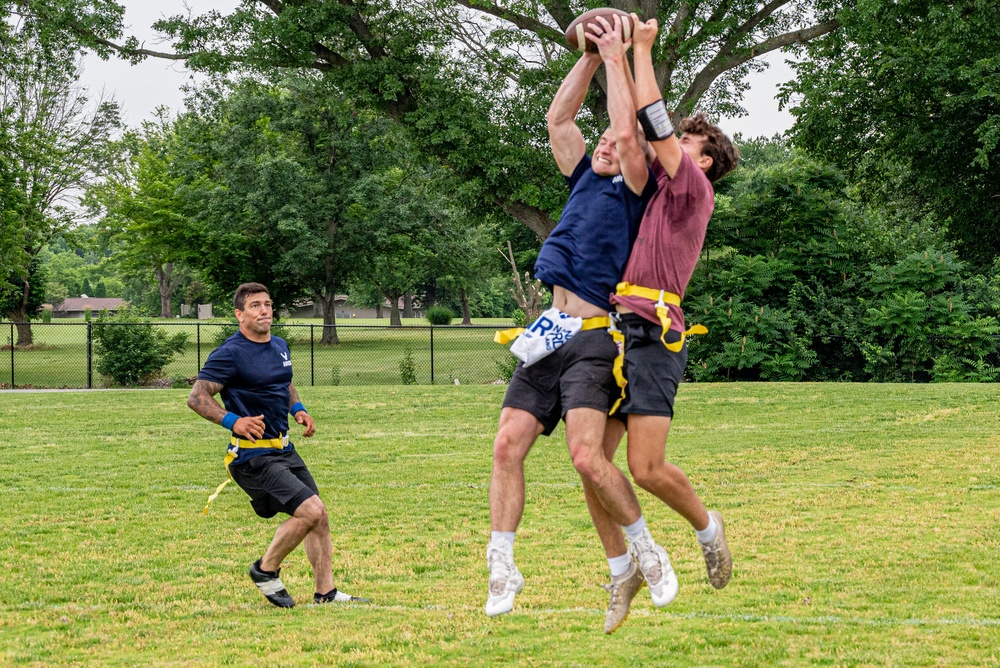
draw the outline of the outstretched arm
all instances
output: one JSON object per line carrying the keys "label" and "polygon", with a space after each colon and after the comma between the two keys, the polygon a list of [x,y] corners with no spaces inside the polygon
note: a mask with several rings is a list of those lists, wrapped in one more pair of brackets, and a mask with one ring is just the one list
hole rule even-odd
{"label": "outstretched arm", "polygon": [[636,194],[641,194],[649,178],[649,174],[644,153],[638,142],[635,105],[632,90],[633,84],[626,53],[630,42],[623,43],[621,39],[621,18],[615,14],[612,25],[602,17],[596,17],[601,25],[588,24],[587,37],[597,44],[606,69],[608,96],[608,112],[624,180],[629,189]]}
{"label": "outstretched arm", "polygon": [[313,419],[301,405],[298,393],[293,383],[289,383],[289,412],[298,404],[300,408],[294,412],[293,417],[298,424],[305,426],[303,437],[311,437],[315,432],[315,424]]}
{"label": "outstretched arm", "polygon": [[[655,18],[645,22],[640,21],[637,15],[633,13],[631,17],[633,21],[633,53],[635,72],[636,96],[636,108],[641,109],[662,100],[662,95],[657,85],[652,60],[651,50],[657,34],[658,24]],[[671,133],[660,141],[646,135],[667,175],[672,179],[676,174],[682,160],[682,150],[675,135]]]}
{"label": "outstretched arm", "polygon": [[[222,425],[228,413],[213,396],[223,389],[223,385],[203,380],[197,380],[194,385],[187,400],[187,406],[204,418],[216,424]],[[239,436],[244,437],[253,443],[264,435],[264,415],[249,417],[239,417],[231,427],[231,430]]]}
{"label": "outstretched arm", "polygon": [[602,61],[598,54],[588,52],[583,54],[568,74],[555,95],[546,116],[552,152],[561,173],[566,176],[571,176],[586,151],[585,142],[575,120],[585,98],[591,79]]}

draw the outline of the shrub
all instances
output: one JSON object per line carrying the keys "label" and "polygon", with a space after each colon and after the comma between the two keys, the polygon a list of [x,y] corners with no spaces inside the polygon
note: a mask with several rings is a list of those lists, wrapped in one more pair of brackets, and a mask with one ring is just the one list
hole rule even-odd
{"label": "shrub", "polygon": [[42,322],[46,324],[51,323],[52,319],[52,310],[48,309],[43,309],[41,313],[41,318]]}
{"label": "shrub", "polygon": [[174,355],[182,350],[188,338],[188,333],[179,333],[169,336],[161,329],[147,321],[143,321],[132,308],[124,308],[114,315],[102,314],[93,327],[98,372],[121,386],[136,386],[158,376],[171,361]]}
{"label": "shrub", "polygon": [[416,371],[412,348],[408,344],[404,351],[403,357],[400,361],[399,365],[401,380],[402,384],[407,385],[416,384]]}
{"label": "shrub", "polygon": [[92,319],[92,310],[90,307],[86,307],[85,309],[84,307],[84,320],[89,323]]}
{"label": "shrub", "polygon": [[500,378],[505,383],[509,384],[518,363],[518,358],[507,352],[496,355],[494,362]]}
{"label": "shrub", "polygon": [[455,316],[453,312],[447,307],[439,305],[435,305],[427,309],[426,314],[426,319],[433,325],[450,325],[452,320]]}

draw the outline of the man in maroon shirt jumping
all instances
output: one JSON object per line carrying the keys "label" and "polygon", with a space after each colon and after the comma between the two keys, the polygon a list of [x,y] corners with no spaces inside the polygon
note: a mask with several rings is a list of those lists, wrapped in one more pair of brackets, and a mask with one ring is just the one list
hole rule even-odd
{"label": "man in maroon shirt jumping", "polygon": [[680,304],[701,252],[714,201],[713,183],[736,167],[740,154],[730,140],[701,114],[685,119],[679,124],[683,135],[677,139],[656,82],[650,51],[658,31],[655,18],[643,23],[632,13],[637,116],[658,159],[652,164],[659,188],[648,205],[622,280],[610,301],[617,306],[624,345],[618,383],[623,386],[621,403],[611,410],[627,417],[629,467],[636,483],[684,517],[695,530],[703,551],[711,584],[719,590],[729,582],[732,564],[720,513],[707,511],[682,470],[665,460],[665,449],[676,392],[687,361],[686,335],[706,332],[699,324],[687,330]]}

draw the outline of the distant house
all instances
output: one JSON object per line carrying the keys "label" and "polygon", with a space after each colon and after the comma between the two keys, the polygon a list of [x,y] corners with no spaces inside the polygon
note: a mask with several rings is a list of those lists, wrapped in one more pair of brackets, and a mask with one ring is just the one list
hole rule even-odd
{"label": "distant house", "polygon": [[[350,303],[348,295],[341,294],[334,297],[334,310],[336,319],[365,318],[372,319],[376,318],[376,309],[372,307],[360,307]],[[320,305],[315,303],[311,300],[302,300],[294,303],[292,308],[282,316],[294,318],[317,318],[322,317],[322,310]],[[390,303],[388,299],[384,299],[382,317],[388,320],[389,316]],[[422,318],[424,309],[420,306],[414,305],[414,317]],[[402,312],[403,306],[403,301],[401,297],[398,302],[398,307]]]}
{"label": "distant house", "polygon": [[95,317],[102,311],[116,312],[128,303],[122,298],[101,298],[80,297],[76,298],[68,298],[53,308],[53,316],[59,318],[83,318],[88,308]]}

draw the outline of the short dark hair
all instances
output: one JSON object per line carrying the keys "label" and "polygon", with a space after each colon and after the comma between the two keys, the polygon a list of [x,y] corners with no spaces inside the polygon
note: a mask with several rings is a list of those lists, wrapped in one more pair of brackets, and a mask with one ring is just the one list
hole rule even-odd
{"label": "short dark hair", "polygon": [[707,170],[706,175],[712,183],[717,181],[737,167],[740,157],[739,150],[717,125],[712,124],[704,114],[700,112],[681,120],[679,127],[682,133],[696,134],[705,136],[706,140],[702,148],[702,154],[712,158],[712,166]]}
{"label": "short dark hair", "polygon": [[234,294],[233,301],[234,307],[240,310],[244,310],[245,302],[246,298],[251,295],[263,292],[270,296],[269,290],[262,284],[254,282],[240,284]]}

